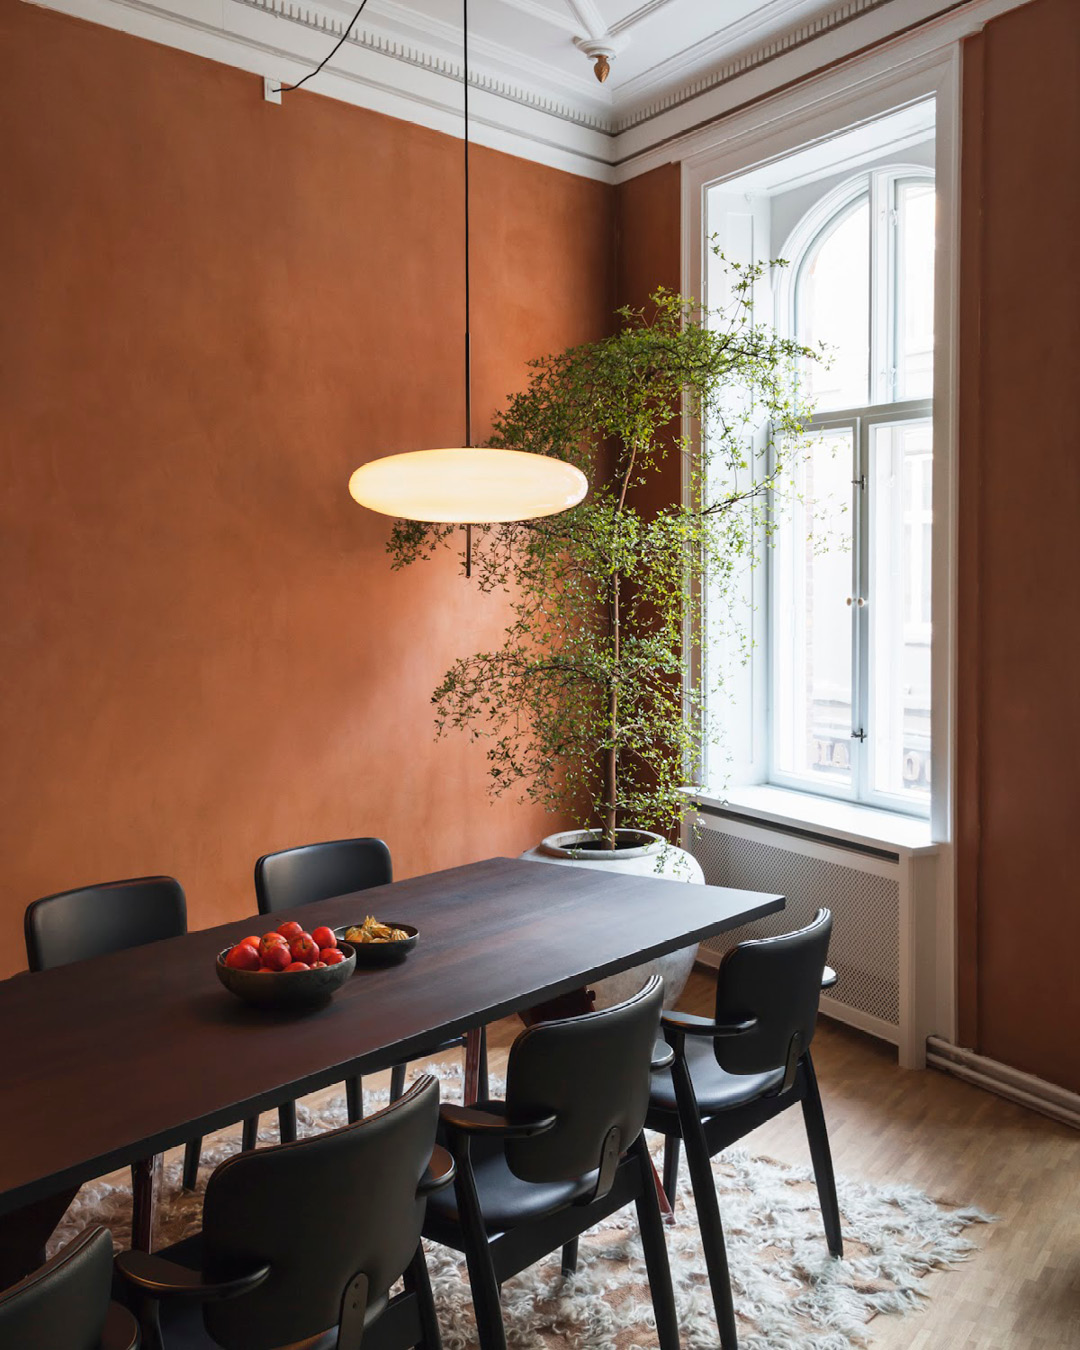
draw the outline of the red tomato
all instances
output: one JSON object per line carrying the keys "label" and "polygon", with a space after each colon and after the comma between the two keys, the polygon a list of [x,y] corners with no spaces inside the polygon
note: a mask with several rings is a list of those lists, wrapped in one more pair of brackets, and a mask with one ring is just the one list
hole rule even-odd
{"label": "red tomato", "polygon": [[258,970],[260,963],[260,957],[257,951],[246,943],[242,943],[233,947],[228,953],[225,959],[225,965],[231,969],[242,970]]}
{"label": "red tomato", "polygon": [[278,927],[277,932],[286,939],[290,943],[302,934],[304,930],[300,924],[294,921],[286,921]]}
{"label": "red tomato", "polygon": [[321,926],[314,929],[312,933],[313,938],[320,950],[333,949],[337,947],[337,940],[333,930],[326,926]]}
{"label": "red tomato", "polygon": [[296,961],[287,965],[284,969],[286,973],[292,972],[305,971],[309,970],[310,968],[307,963]]}
{"label": "red tomato", "polygon": [[320,962],[328,966],[337,964],[342,962],[346,959],[343,952],[336,948],[324,949],[319,952]]}
{"label": "red tomato", "polygon": [[290,945],[290,949],[293,960],[299,962],[310,965],[319,959],[319,949],[312,936],[306,933],[302,933],[294,938]]}
{"label": "red tomato", "polygon": [[288,948],[284,943],[276,943],[269,946],[262,956],[262,963],[265,968],[275,972],[284,970],[290,963],[292,958]]}

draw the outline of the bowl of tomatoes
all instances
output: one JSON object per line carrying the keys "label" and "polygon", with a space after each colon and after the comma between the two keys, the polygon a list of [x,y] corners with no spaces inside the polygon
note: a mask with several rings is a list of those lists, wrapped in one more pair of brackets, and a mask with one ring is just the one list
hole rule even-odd
{"label": "bowl of tomatoes", "polygon": [[318,927],[309,933],[296,921],[286,921],[276,930],[260,937],[250,936],[219,952],[216,961],[217,975],[223,986],[241,1000],[262,1007],[293,1008],[324,1002],[349,980],[357,965],[354,945],[340,939],[329,927]]}

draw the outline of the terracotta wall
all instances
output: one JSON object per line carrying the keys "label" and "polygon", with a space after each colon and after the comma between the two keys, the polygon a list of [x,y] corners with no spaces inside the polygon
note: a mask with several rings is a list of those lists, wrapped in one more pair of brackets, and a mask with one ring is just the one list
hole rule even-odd
{"label": "terracotta wall", "polygon": [[967,43],[964,51],[960,505],[960,666],[959,855],[962,1038],[990,1056],[1080,1092],[1080,975],[1080,885],[1076,845],[1080,774],[1080,601],[1080,440],[1076,412],[1077,365],[1080,358],[1080,196],[1080,7],[1072,0],[1036,0],[999,18]]}
{"label": "terracotta wall", "polygon": [[[383,550],[388,522],[356,507],[345,493],[350,470],[376,453],[457,442],[461,434],[462,181],[460,141],[303,93],[269,106],[256,77],[10,0],[0,1],[0,163],[3,167],[0,429],[3,463],[0,569],[3,669],[0,882],[0,975],[22,965],[21,911],[34,896],[85,882],[161,870],[184,881],[195,927],[252,911],[251,864],[260,852],[314,839],[373,832],[390,842],[400,876],[523,848],[558,821],[485,795],[483,751],[459,737],[435,744],[428,695],[450,659],[498,636],[504,606],[466,583],[446,560],[394,574]],[[489,151],[474,155],[474,346],[478,421],[524,379],[526,358],[605,331],[613,292],[613,190]]]}
{"label": "terracotta wall", "polygon": [[[616,187],[615,279],[617,304],[648,310],[650,296],[661,287],[674,291],[681,290],[681,166],[670,162]],[[668,501],[677,500],[682,492],[681,464],[674,454],[666,458],[650,482],[632,491],[630,501],[646,513]]]}

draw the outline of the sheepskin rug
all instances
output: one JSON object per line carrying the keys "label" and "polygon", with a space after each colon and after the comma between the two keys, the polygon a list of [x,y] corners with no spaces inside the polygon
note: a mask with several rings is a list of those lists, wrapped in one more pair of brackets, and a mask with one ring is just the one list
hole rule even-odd
{"label": "sheepskin rug", "polygon": [[[870,1344],[869,1322],[878,1314],[904,1314],[924,1301],[923,1276],[968,1258],[976,1247],[965,1231],[991,1217],[975,1209],[943,1205],[911,1187],[869,1185],[837,1177],[845,1249],[842,1261],[828,1255],[812,1172],[732,1148],[713,1160],[743,1350],[841,1350]],[[563,1280],[558,1254],[506,1283],[502,1292],[509,1344],[519,1350],[635,1350],[656,1345],[653,1316],[633,1206],[590,1231],[581,1241],[578,1274]],[[718,1338],[693,1202],[684,1163],[674,1226],[666,1229],[683,1346],[688,1350],[717,1350]],[[205,1139],[198,1193],[182,1192],[180,1151],[166,1157],[155,1244],[162,1247],[198,1229],[202,1190],[213,1168],[238,1148],[237,1129]],[[458,1254],[435,1244],[425,1245],[446,1350],[477,1345],[465,1263]],[[53,1238],[54,1251],[89,1224],[105,1223],[120,1248],[129,1243],[131,1194],[126,1173],[83,1186]],[[343,1093],[313,1108],[303,1102],[297,1107],[300,1133],[314,1133],[346,1123]],[[441,1063],[414,1069],[438,1075],[450,1099],[460,1099],[460,1070]],[[260,1143],[276,1143],[276,1117],[264,1115]],[[373,1112],[387,1101],[386,1090],[365,1093],[366,1110]]]}

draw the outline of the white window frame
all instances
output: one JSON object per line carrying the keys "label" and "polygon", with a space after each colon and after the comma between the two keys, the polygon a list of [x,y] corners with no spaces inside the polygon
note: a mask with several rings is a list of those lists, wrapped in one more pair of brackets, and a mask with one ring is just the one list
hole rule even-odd
{"label": "white window frame", "polygon": [[[934,411],[932,593],[934,636],[932,659],[931,771],[932,787],[927,839],[939,848],[933,1020],[947,1040],[956,1037],[956,947],[954,833],[955,804],[956,606],[956,474],[959,187],[959,117],[961,41],[968,28],[957,19],[903,38],[727,117],[688,139],[682,150],[682,286],[687,294],[703,296],[708,246],[704,228],[706,193],[714,186],[930,97],[935,100],[935,176],[936,198]],[[747,795],[766,780],[763,691],[751,678],[750,776],[731,780]],[[687,631],[688,679],[700,682],[702,671],[701,633]],[[888,823],[912,818],[880,812],[882,838],[899,828]],[[697,795],[705,802],[724,806],[727,792],[707,789]],[[807,793],[807,818],[820,817],[821,797]],[[857,808],[838,801],[833,808],[840,816]],[[789,820],[797,828],[800,810],[793,804]],[[684,490],[689,500],[691,473],[684,473]],[[796,803],[804,794],[788,793]]]}
{"label": "white window frame", "polygon": [[[766,631],[759,652],[767,671],[767,697],[765,718],[766,782],[777,786],[924,818],[929,816],[931,804],[873,788],[871,771],[870,612],[864,603],[870,588],[870,428],[891,423],[902,424],[933,418],[933,398],[892,401],[897,384],[897,297],[871,310],[870,367],[866,386],[872,401],[864,406],[829,410],[814,416],[807,424],[808,431],[851,428],[853,440],[852,489],[852,576],[849,602],[852,606],[852,679],[851,776],[847,786],[784,771],[778,763],[774,711],[780,674],[775,661],[778,615],[773,611],[775,553],[770,548],[765,555]],[[891,164],[859,172],[824,194],[799,220],[780,252],[791,264],[778,275],[776,312],[782,333],[793,338],[797,334],[799,277],[813,247],[833,222],[863,196],[868,196],[871,222],[870,268],[887,286],[898,244],[896,216],[885,231],[873,224],[882,212],[893,211],[897,186],[912,181],[935,182],[935,173],[899,158]],[[875,353],[886,355],[883,365],[872,360]],[[871,297],[884,289],[880,283],[871,287]]]}

